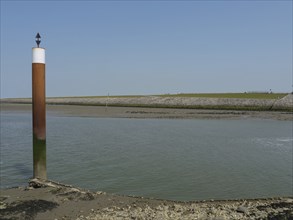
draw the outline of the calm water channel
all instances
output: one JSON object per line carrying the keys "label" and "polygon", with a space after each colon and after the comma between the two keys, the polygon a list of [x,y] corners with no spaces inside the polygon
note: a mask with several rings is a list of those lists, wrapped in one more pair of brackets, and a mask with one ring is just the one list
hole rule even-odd
{"label": "calm water channel", "polygon": [[[128,195],[135,195],[176,200],[223,199],[283,196],[292,195],[292,121],[255,120],[251,119],[239,120],[191,120],[147,119],[119,119],[64,117],[47,116],[47,160],[48,178],[54,180],[88,189]],[[25,185],[32,174],[32,157],[31,114],[7,113],[1,112],[1,188],[21,185]]]}

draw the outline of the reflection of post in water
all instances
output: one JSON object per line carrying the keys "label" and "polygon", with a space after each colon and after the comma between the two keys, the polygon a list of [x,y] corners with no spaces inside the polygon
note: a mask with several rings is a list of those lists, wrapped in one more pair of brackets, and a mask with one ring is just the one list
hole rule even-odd
{"label": "reflection of post in water", "polygon": [[32,48],[32,91],[33,125],[33,158],[34,178],[47,179],[46,164],[46,113],[45,90],[45,49],[39,47],[40,42],[40,38],[39,32],[36,37],[36,42],[38,47]]}

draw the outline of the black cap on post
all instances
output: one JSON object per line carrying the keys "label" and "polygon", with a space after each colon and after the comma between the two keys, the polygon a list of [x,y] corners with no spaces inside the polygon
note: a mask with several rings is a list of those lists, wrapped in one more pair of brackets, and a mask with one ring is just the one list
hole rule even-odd
{"label": "black cap on post", "polygon": [[35,38],[36,38],[37,47],[38,46],[39,48],[39,44],[41,43],[40,37],[41,38],[40,34],[38,32]]}

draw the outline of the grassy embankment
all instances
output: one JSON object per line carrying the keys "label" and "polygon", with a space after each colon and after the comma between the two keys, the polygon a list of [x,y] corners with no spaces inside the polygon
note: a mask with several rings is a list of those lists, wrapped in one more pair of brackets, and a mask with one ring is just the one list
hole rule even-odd
{"label": "grassy embankment", "polygon": [[68,97],[54,97],[57,98],[135,98],[152,96],[157,97],[172,97],[199,98],[227,98],[248,99],[278,99],[282,98],[288,94],[286,93],[181,93],[177,94],[172,94],[152,95],[125,95],[105,96],[88,96]]}
{"label": "grassy embankment", "polygon": [[[109,102],[108,106],[125,107],[138,107],[161,108],[173,108],[196,109],[201,109],[224,110],[239,110],[262,111],[280,111],[293,112],[292,108],[272,109],[272,106],[248,106],[226,105],[177,105],[152,104],[118,104],[120,103],[110,104]],[[224,98],[247,99],[257,99],[276,100],[280,99],[287,95],[287,93],[183,93],[179,94],[173,94],[153,95],[150,96],[157,97],[166,97],[199,98]],[[120,96],[93,96],[71,97],[67,98],[110,98],[108,99],[115,98],[130,98],[149,97],[146,95],[124,95]],[[86,105],[101,106],[101,104],[90,104],[74,103],[73,101],[72,105]]]}
{"label": "grassy embankment", "polygon": [[170,94],[160,95],[158,96],[165,97],[187,97],[206,98],[228,98],[247,99],[278,99],[282,98],[288,94],[286,93],[194,93],[196,94],[190,93],[183,93],[179,94]]}
{"label": "grassy embankment", "polygon": [[[102,98],[109,98],[107,99],[116,98],[129,98],[127,99],[136,98],[150,97],[173,98],[171,97],[178,98],[222,98],[243,99],[266,100],[271,100],[275,101],[282,98],[288,94],[286,93],[225,93],[182,93],[178,94],[174,94],[152,95],[140,95],[102,96],[89,96],[69,97],[47,97],[48,104],[53,104],[60,105],[64,104],[69,105],[74,105],[97,106],[105,106],[105,104],[97,103],[91,103],[83,102],[77,99],[89,99],[93,98],[97,99]],[[293,112],[293,107],[277,108],[272,108],[272,106],[266,105],[252,105],[248,106],[240,105],[234,104],[236,105],[194,105],[160,104],[135,104],[119,103],[119,101],[116,103],[108,103],[107,106],[128,107],[137,107],[160,108],[172,108],[195,109],[200,109],[223,110],[240,110],[263,111],[280,111]],[[67,98],[71,101],[62,103],[58,102],[55,103],[50,101],[50,99],[65,99]],[[18,100],[17,100],[10,99],[10,102],[24,104]],[[31,98],[21,98],[28,101],[25,103],[30,103]],[[73,100],[76,98],[76,102]]]}

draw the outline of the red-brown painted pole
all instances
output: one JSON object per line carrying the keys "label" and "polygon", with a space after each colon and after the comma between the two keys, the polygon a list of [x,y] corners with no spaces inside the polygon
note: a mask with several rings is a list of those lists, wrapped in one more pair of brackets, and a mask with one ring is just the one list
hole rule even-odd
{"label": "red-brown painted pole", "polygon": [[45,49],[37,47],[32,49],[32,91],[33,129],[33,161],[34,175],[33,173],[34,178],[38,178],[46,180],[47,179],[46,162],[46,107],[45,84]]}

